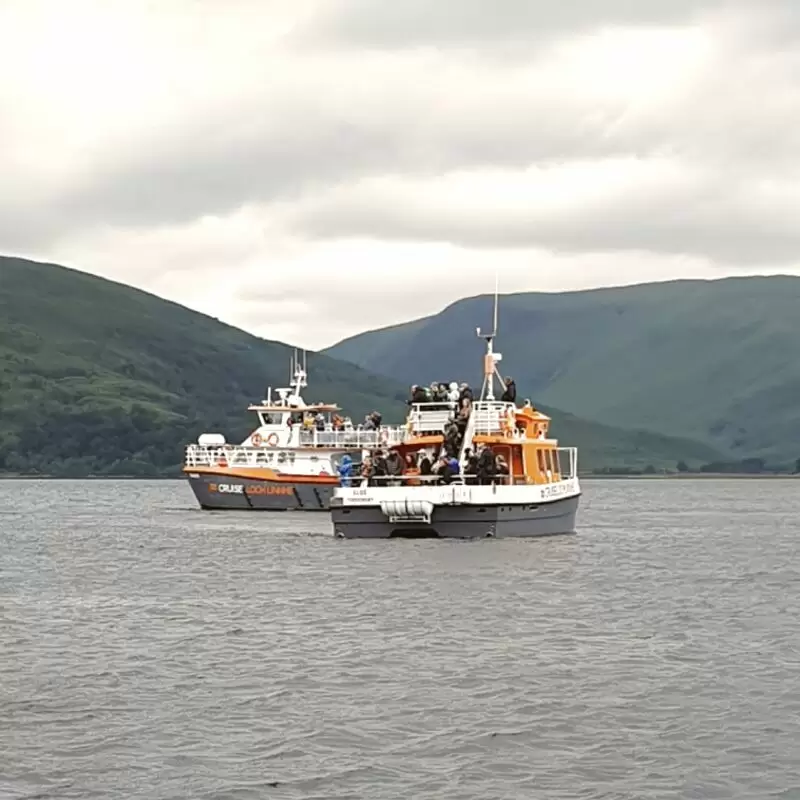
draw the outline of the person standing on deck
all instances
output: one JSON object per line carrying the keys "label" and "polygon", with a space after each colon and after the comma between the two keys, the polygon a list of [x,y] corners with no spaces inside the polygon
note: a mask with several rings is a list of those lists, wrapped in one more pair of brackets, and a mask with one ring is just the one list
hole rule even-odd
{"label": "person standing on deck", "polygon": [[501,402],[515,403],[517,394],[515,382],[511,377],[506,377],[505,382],[505,390],[501,398]]}

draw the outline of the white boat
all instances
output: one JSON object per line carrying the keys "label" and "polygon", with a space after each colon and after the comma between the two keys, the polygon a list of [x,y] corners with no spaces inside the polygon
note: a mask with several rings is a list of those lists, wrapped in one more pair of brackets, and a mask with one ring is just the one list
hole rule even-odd
{"label": "white boat", "polygon": [[339,484],[338,470],[344,456],[360,463],[364,451],[397,443],[408,433],[400,427],[382,426],[372,430],[340,421],[338,405],[332,404],[307,404],[301,394],[307,386],[307,370],[296,355],[292,360],[290,386],[268,391],[265,400],[247,407],[258,419],[257,427],[241,444],[229,444],[221,433],[203,433],[196,443],[187,445],[183,469],[202,509],[223,510],[328,510],[333,491]]}
{"label": "white boat", "polygon": [[[549,437],[550,418],[528,404],[518,408],[515,402],[495,399],[494,386],[496,380],[504,386],[496,365],[502,358],[492,347],[497,331],[497,295],[495,291],[495,315],[493,332],[485,336],[487,351],[484,358],[484,380],[479,401],[473,401],[459,447],[458,474],[450,473],[444,483],[440,475],[422,475],[412,469],[405,474],[361,479],[336,489],[330,504],[334,534],[338,538],[443,537],[451,538],[504,537],[531,537],[574,532],[581,491],[577,471],[577,447],[560,447],[557,440]],[[406,435],[387,449],[398,452],[404,463],[409,454],[414,462],[422,453],[437,458],[445,443],[444,429],[454,414],[450,404],[421,403],[412,405]],[[470,474],[465,469],[467,452],[487,451],[486,464],[502,456],[509,474]]]}

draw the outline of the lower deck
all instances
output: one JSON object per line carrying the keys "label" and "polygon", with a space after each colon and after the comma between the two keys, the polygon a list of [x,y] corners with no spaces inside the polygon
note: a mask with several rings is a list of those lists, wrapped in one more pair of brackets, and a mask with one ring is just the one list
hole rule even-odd
{"label": "lower deck", "polygon": [[414,510],[423,513],[409,514],[395,514],[386,504],[356,505],[343,503],[335,496],[331,503],[331,513],[334,535],[340,538],[443,538],[530,537],[575,533],[580,493],[558,499],[535,503],[505,502],[478,504],[431,504],[424,508],[417,504]]}

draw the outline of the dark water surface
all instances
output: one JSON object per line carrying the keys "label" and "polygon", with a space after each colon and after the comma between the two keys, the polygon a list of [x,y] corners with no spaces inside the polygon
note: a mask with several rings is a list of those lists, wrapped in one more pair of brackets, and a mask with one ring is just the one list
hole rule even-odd
{"label": "dark water surface", "polygon": [[110,798],[114,799],[387,798],[800,798],[800,480],[707,480],[703,481],[587,481],[578,536],[531,540],[357,542],[333,540],[326,515],[200,513],[187,486],[178,482],[0,481],[0,798]]}

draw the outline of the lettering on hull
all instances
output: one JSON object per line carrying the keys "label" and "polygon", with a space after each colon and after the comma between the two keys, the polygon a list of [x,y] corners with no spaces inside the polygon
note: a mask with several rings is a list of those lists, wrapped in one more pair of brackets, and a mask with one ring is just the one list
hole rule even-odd
{"label": "lettering on hull", "polygon": [[293,495],[293,488],[289,486],[255,485],[247,486],[243,484],[226,484],[208,483],[208,490],[210,493],[227,494],[245,494],[249,496],[289,496]]}
{"label": "lettering on hull", "polygon": [[546,499],[568,494],[574,493],[575,489],[574,482],[569,482],[567,483],[563,483],[552,485],[545,485],[542,489],[542,497]]}

